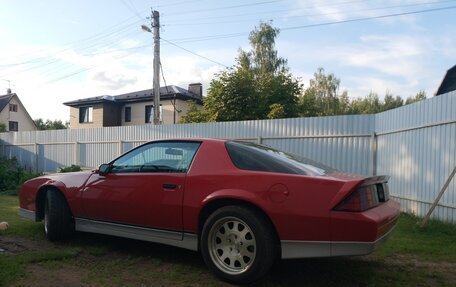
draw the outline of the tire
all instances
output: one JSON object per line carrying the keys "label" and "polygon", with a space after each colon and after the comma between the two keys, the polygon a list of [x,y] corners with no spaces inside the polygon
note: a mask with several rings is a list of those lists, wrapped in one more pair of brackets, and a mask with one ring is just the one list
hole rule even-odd
{"label": "tire", "polygon": [[57,241],[67,239],[74,233],[74,221],[72,215],[65,198],[60,192],[53,189],[51,189],[46,192],[46,196],[44,218],[44,224],[46,236],[50,241]]}
{"label": "tire", "polygon": [[273,230],[269,223],[262,214],[251,209],[241,206],[225,206],[212,213],[206,221],[203,227],[200,244],[201,252],[204,260],[209,269],[217,276],[223,280],[231,283],[242,284],[246,284],[256,281],[264,276],[271,268],[274,262],[276,255],[276,242]]}

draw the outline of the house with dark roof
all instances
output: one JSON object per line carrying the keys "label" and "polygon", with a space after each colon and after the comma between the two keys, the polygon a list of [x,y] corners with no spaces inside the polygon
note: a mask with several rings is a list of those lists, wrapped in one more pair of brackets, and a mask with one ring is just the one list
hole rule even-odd
{"label": "house with dark roof", "polygon": [[[154,98],[152,89],[145,90],[112,96],[108,95],[86,98],[63,103],[70,108],[70,128],[86,128],[97,127],[120,126],[137,125],[153,123],[153,102]],[[199,83],[189,84],[188,90],[174,85],[160,87],[160,119],[162,124],[171,124],[178,123],[182,116],[186,114],[191,101],[195,102],[197,106],[202,106],[202,85]]]}
{"label": "house with dark roof", "polygon": [[17,95],[18,94],[13,93],[8,89],[7,95],[0,95],[0,124],[5,124],[6,130],[10,132],[15,131],[26,131],[37,130],[36,125]]}
{"label": "house with dark roof", "polygon": [[447,71],[436,93],[436,96],[454,91],[456,90],[456,65],[455,65]]}

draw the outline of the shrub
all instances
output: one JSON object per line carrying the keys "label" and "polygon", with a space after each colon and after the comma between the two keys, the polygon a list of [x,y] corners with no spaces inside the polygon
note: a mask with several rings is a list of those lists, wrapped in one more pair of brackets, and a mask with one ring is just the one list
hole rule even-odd
{"label": "shrub", "polygon": [[59,173],[75,172],[80,171],[82,170],[80,166],[76,165],[70,165],[72,166],[65,167],[61,167],[59,171]]}
{"label": "shrub", "polygon": [[5,194],[5,193],[10,194],[16,194],[16,190],[26,181],[30,179],[41,175],[41,173],[27,171],[22,167],[20,166],[15,157],[9,159],[5,157],[0,157],[0,193]]}

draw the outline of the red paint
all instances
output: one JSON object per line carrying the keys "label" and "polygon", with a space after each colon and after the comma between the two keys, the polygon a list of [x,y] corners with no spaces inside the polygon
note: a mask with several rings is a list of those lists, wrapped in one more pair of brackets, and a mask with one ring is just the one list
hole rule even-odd
{"label": "red paint", "polygon": [[[74,216],[164,229],[197,233],[200,213],[205,205],[216,200],[229,198],[245,201],[262,209],[271,220],[281,240],[344,241],[362,241],[371,242],[390,230],[399,214],[399,205],[391,200],[376,207],[363,212],[351,212],[333,211],[333,207],[368,178],[356,175],[336,174],[313,176],[240,170],[234,166],[226,150],[224,140],[198,139],[202,143],[187,173],[137,173],[100,175],[96,173],[75,173],[46,176],[28,181],[20,188],[20,207],[34,211],[36,191],[43,186],[54,186],[64,193]],[[171,190],[163,188],[163,184],[175,184],[178,188]]]}

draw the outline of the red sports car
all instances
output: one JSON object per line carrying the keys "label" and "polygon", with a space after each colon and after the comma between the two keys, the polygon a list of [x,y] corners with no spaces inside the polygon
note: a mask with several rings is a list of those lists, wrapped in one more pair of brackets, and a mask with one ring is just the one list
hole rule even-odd
{"label": "red sports car", "polygon": [[399,203],[389,199],[387,176],[366,177],[342,173],[321,164],[262,145],[235,141],[211,139],[175,139],[149,142],[126,153],[95,171],[47,175],[27,181],[20,189],[20,215],[38,221],[44,220],[48,240],[59,240],[67,238],[76,230],[124,237],[172,245],[201,252],[208,267],[217,275],[227,281],[238,283],[252,282],[264,276],[276,259],[368,254],[390,234],[399,216]]}

